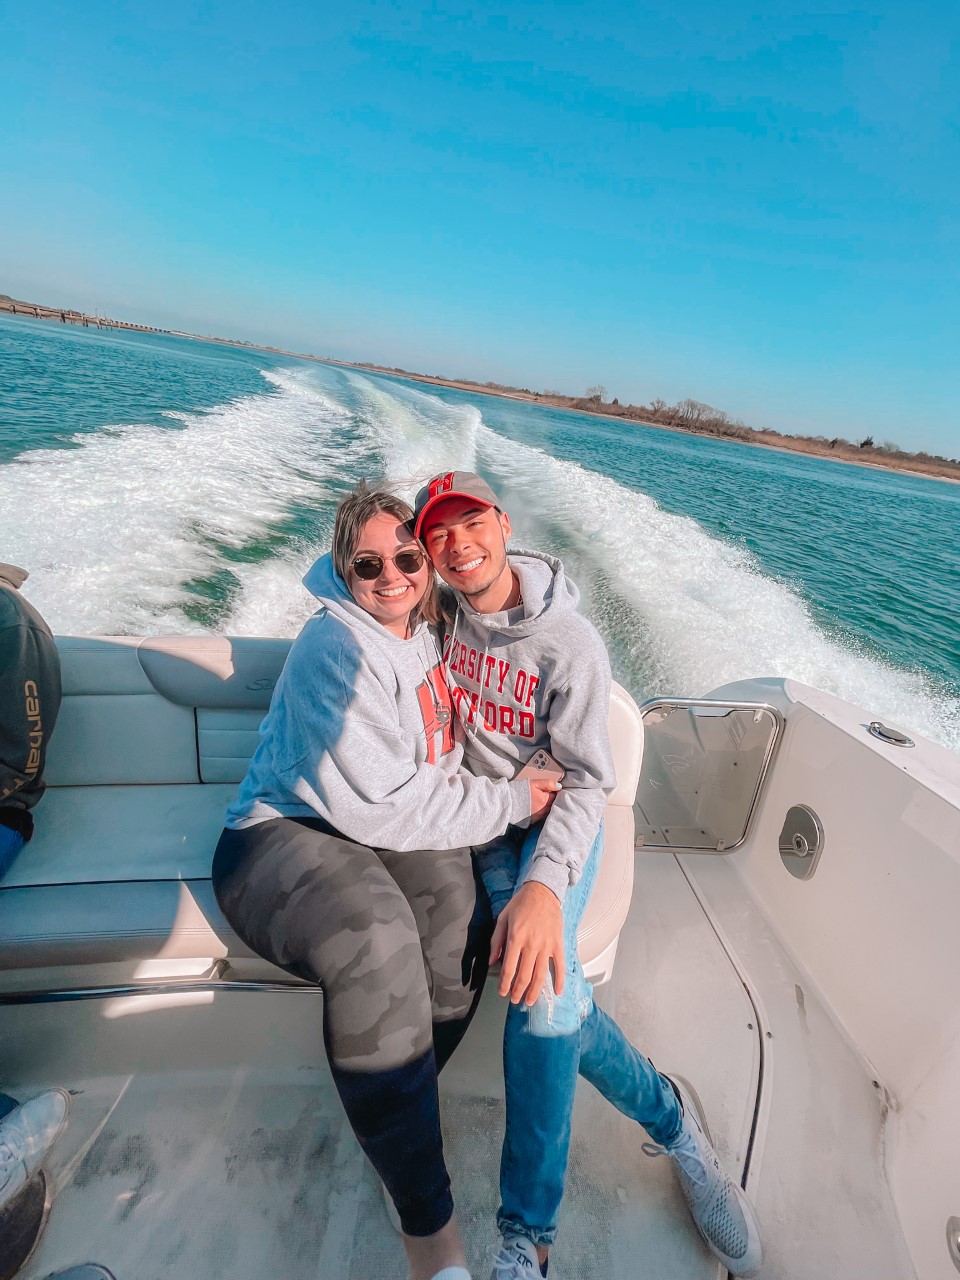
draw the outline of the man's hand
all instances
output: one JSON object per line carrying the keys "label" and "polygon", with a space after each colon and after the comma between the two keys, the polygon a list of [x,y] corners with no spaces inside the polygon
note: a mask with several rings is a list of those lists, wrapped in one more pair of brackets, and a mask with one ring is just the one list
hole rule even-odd
{"label": "man's hand", "polygon": [[562,994],[565,974],[563,942],[563,922],[560,901],[550,889],[536,881],[529,881],[522,885],[500,915],[492,937],[490,960],[491,964],[503,955],[498,994],[510,997],[512,1004],[518,1004],[523,998],[529,1007],[537,1001],[548,972],[548,968],[552,963],[556,995]]}
{"label": "man's hand", "polygon": [[561,784],[554,780],[546,778],[532,778],[529,780],[531,811],[531,820],[538,821],[546,815],[550,808],[556,795],[561,789]]}

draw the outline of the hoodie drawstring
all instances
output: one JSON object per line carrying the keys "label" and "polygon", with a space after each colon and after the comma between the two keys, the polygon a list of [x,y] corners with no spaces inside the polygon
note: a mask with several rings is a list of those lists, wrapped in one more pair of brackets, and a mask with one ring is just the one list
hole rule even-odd
{"label": "hoodie drawstring", "polygon": [[[451,698],[451,704],[454,708],[454,713],[462,726],[466,738],[476,744],[478,740],[478,733],[470,726],[470,717],[475,708],[471,708],[466,717],[459,713],[460,704],[457,700],[456,694],[465,694],[463,690],[450,679],[448,662],[444,660],[441,654],[443,677]],[[461,612],[459,601],[457,600],[453,626],[450,636],[448,652],[452,658]],[[489,635],[485,633],[483,656],[480,669],[481,673],[481,690],[483,686],[483,680],[489,654]]]}

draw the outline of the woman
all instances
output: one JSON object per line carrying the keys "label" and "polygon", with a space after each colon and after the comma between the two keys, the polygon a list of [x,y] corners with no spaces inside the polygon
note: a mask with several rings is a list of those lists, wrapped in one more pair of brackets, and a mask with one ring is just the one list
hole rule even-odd
{"label": "woman", "polygon": [[441,657],[429,621],[437,616],[434,575],[411,529],[412,509],[395,496],[360,485],[338,508],[331,553],[314,564],[304,581],[324,606],[307,623],[291,650],[261,730],[261,739],[215,852],[213,880],[221,910],[244,941],[266,959],[324,988],[323,1037],[335,1084],[355,1133],[394,1201],[400,1217],[411,1280],[462,1280],[467,1274],[442,1151],[436,1076],[467,1029],[477,998],[468,985],[473,951],[467,940],[478,899],[469,848],[546,809],[553,785],[482,778],[463,772]]}

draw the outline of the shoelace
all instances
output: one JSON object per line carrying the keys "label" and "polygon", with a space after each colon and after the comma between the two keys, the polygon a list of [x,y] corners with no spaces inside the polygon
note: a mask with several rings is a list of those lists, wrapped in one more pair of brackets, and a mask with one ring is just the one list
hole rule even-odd
{"label": "shoelace", "polygon": [[649,1156],[669,1155],[675,1156],[689,1179],[699,1187],[704,1187],[708,1184],[709,1178],[703,1158],[691,1134],[686,1133],[669,1149],[656,1143],[644,1142],[641,1146],[642,1151]]}

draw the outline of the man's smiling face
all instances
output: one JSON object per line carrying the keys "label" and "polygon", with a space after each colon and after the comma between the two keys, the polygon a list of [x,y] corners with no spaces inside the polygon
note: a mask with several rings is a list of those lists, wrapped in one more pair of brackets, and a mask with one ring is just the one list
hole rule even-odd
{"label": "man's smiling face", "polygon": [[470,497],[452,497],[433,506],[425,518],[421,532],[421,539],[434,567],[444,582],[469,598],[480,596],[511,575],[506,556],[506,542],[511,534],[509,516]]}

